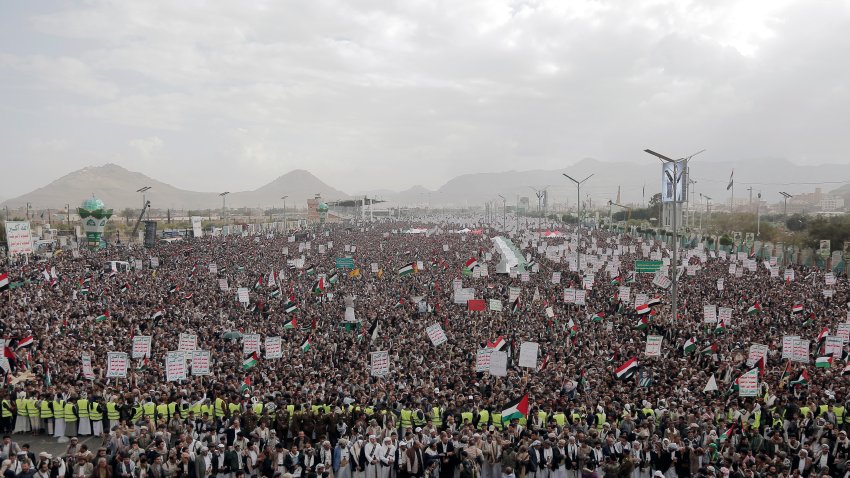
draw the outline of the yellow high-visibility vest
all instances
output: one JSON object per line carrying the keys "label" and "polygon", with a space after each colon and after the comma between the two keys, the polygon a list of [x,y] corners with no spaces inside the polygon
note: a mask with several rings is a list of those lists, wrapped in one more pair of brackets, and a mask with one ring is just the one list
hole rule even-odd
{"label": "yellow high-visibility vest", "polygon": [[120,411],[118,408],[116,403],[112,402],[107,402],[106,406],[107,412],[107,418],[110,420],[120,420]]}
{"label": "yellow high-visibility vest", "polygon": [[433,407],[431,415],[432,424],[437,428],[442,427],[442,410],[438,407]]}
{"label": "yellow high-visibility vest", "polygon": [[89,418],[89,401],[86,399],[79,399],[77,402],[78,416],[81,418]]}
{"label": "yellow high-visibility vest", "polygon": [[75,412],[75,407],[74,402],[70,401],[66,403],[64,409],[64,417],[66,422],[76,422],[78,419],[77,415]]}
{"label": "yellow high-visibility vest", "polygon": [[102,411],[98,402],[92,402],[89,414],[92,421],[100,421],[103,419],[103,415]]}
{"label": "yellow high-visibility vest", "polygon": [[18,415],[18,416],[23,417],[29,417],[28,413],[26,399],[21,398],[17,398],[16,400],[16,404]]}
{"label": "yellow high-visibility vest", "polygon": [[57,420],[64,419],[64,414],[65,404],[64,400],[53,400],[53,408],[54,418]]}
{"label": "yellow high-visibility vest", "polygon": [[2,402],[2,417],[5,418],[12,417],[13,415],[12,406],[12,402],[11,401],[7,399],[3,399]]}
{"label": "yellow high-visibility vest", "polygon": [[42,400],[40,408],[41,408],[40,413],[41,418],[53,418],[53,413],[51,405],[52,405],[50,400]]}

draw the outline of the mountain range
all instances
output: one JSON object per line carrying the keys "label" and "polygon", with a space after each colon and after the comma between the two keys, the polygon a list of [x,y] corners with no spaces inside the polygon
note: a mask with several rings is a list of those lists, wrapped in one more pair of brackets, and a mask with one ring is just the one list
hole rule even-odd
{"label": "mountain range", "polygon": [[[520,196],[529,198],[529,204],[536,209],[536,190],[548,189],[548,202],[574,206],[576,199],[576,186],[561,174],[567,174],[579,180],[593,174],[582,186],[582,201],[589,196],[594,206],[602,206],[609,200],[616,200],[619,189],[621,204],[642,204],[660,189],[661,164],[648,159],[644,162],[605,162],[592,159],[584,159],[566,168],[555,170],[533,170],[462,174],[453,178],[437,189],[431,190],[419,185],[400,191],[385,189],[358,191],[353,195],[334,188],[305,170],[293,170],[254,190],[230,193],[226,198],[227,207],[282,207],[281,196],[287,195],[287,207],[304,207],[308,199],[319,193],[327,201],[366,196],[383,200],[390,205],[429,205],[478,206],[488,201],[499,203],[514,204]],[[135,191],[142,186],[152,186],[146,196],[154,208],[203,209],[222,207],[218,192],[197,192],[184,190],[114,164],[107,164],[77,170],[27,194],[5,201],[4,205],[12,208],[23,207],[29,202],[33,208],[61,208],[70,203],[74,207],[93,193],[113,209],[139,208],[143,196]],[[767,203],[780,203],[779,190],[794,194],[809,193],[825,181],[824,193],[834,189],[836,194],[847,195],[850,204],[850,164],[802,166],[778,158],[734,162],[702,162],[694,160],[691,166],[692,191],[696,197],[693,201],[702,202],[700,196],[711,197],[714,204],[728,204],[731,194],[727,188],[730,174],[734,168],[734,193],[738,201],[749,199],[751,186],[753,200],[759,192]]]}

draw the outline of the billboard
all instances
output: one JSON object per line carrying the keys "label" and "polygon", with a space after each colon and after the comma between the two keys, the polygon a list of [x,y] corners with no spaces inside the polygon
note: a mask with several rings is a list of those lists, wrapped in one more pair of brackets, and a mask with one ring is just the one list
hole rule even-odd
{"label": "billboard", "polygon": [[12,256],[20,254],[31,254],[33,249],[30,225],[28,221],[5,221],[5,228],[9,255]]}
{"label": "billboard", "polygon": [[665,162],[662,166],[662,186],[661,188],[662,202],[666,203],[673,202],[681,202],[687,200],[686,193],[687,195],[687,177],[684,165],[672,162]]}

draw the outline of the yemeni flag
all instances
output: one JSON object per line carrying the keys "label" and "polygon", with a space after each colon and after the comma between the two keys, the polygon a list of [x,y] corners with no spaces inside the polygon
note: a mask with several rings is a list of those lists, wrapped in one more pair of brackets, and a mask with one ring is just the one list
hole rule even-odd
{"label": "yemeni flag", "polygon": [[831,368],[832,363],[833,361],[833,357],[831,356],[823,356],[817,358],[815,364],[817,368]]}
{"label": "yemeni flag", "polygon": [[107,310],[100,315],[95,318],[95,322],[98,323],[105,321],[109,319],[109,311]]}
{"label": "yemeni flag", "polygon": [[284,324],[284,329],[296,329],[297,327],[297,318],[294,318]]}
{"label": "yemeni flag", "polygon": [[651,307],[657,305],[661,303],[661,298],[657,296],[654,297],[649,299],[647,303],[647,305]]}
{"label": "yemeni flag", "polygon": [[648,313],[652,311],[649,305],[645,304],[640,304],[635,307],[635,309],[638,315],[643,315]]}
{"label": "yemeni flag", "polygon": [[683,345],[683,351],[685,355],[686,355],[696,350],[696,340],[693,338],[688,338]]}
{"label": "yemeni flag", "polygon": [[634,375],[637,370],[638,366],[638,362],[635,356],[620,366],[615,370],[615,374],[618,379],[624,380],[629,378]]}
{"label": "yemeni flag", "polygon": [[284,304],[284,309],[285,313],[292,313],[298,310],[298,306],[297,305],[294,301],[290,300]]}
{"label": "yemeni flag", "polygon": [[799,313],[803,311],[803,306],[800,304],[794,304],[791,309],[791,313]]}
{"label": "yemeni flag", "polygon": [[800,385],[804,386],[808,384],[810,380],[809,379],[809,375],[806,369],[803,369],[803,370],[799,377],[795,380],[790,382],[791,385],[794,386]]}
{"label": "yemeni flag", "polygon": [[521,306],[520,297],[518,296],[513,303],[511,307],[511,313],[514,314],[518,314]]}
{"label": "yemeni flag", "polygon": [[824,327],[819,334],[816,340],[816,344],[819,344],[820,342],[825,340],[828,335],[829,337],[829,329],[830,328]]}
{"label": "yemeni flag", "polygon": [[414,273],[416,270],[416,264],[415,262],[411,262],[398,269],[398,275],[401,276],[405,276]]}
{"label": "yemeni flag", "polygon": [[9,289],[10,283],[9,276],[8,278],[8,273],[4,272],[0,274],[0,291],[4,291],[8,289]]}
{"label": "yemeni flag", "polygon": [[474,258],[472,258],[466,261],[462,270],[462,276],[471,276],[475,268],[479,266],[478,261]]}
{"label": "yemeni flag", "polygon": [[502,422],[509,422],[515,419],[527,418],[529,411],[528,394],[526,393],[521,397],[504,406],[506,407],[501,411]]}
{"label": "yemeni flag", "polygon": [[256,366],[259,361],[257,353],[254,352],[244,360],[242,366],[243,370],[248,370]]}
{"label": "yemeni flag", "polygon": [[250,390],[251,386],[251,380],[249,376],[246,376],[246,377],[243,383],[240,387],[240,393],[243,393]]}
{"label": "yemeni flag", "polygon": [[331,284],[336,284],[338,281],[339,276],[337,272],[335,272],[328,278],[328,282]]}
{"label": "yemeni flag", "polygon": [[747,314],[749,315],[753,315],[761,312],[762,309],[760,303],[756,302],[747,310]]}
{"label": "yemeni flag", "polygon": [[716,343],[712,343],[712,344],[700,350],[700,354],[703,355],[711,355],[717,353],[718,349],[718,347]]}
{"label": "yemeni flag", "polygon": [[634,327],[635,329],[640,330],[646,330],[648,327],[648,319],[645,317],[640,317],[637,323]]}
{"label": "yemeni flag", "polygon": [[506,344],[506,341],[505,341],[503,336],[500,336],[493,341],[489,341],[487,342],[486,347],[497,351],[501,350]]}
{"label": "yemeni flag", "polygon": [[152,320],[157,320],[163,317],[163,311],[161,310],[157,310],[151,317]]}
{"label": "yemeni flag", "polygon": [[314,284],[312,289],[315,294],[320,294],[324,293],[326,286],[324,277],[319,277],[319,278]]}
{"label": "yemeni flag", "polygon": [[19,350],[23,348],[31,347],[34,343],[34,339],[32,335],[30,335],[25,337],[18,341],[18,343],[15,350]]}
{"label": "yemeni flag", "polygon": [[301,346],[301,348],[302,352],[306,352],[311,348],[312,344],[311,340],[309,338],[305,340],[305,341]]}

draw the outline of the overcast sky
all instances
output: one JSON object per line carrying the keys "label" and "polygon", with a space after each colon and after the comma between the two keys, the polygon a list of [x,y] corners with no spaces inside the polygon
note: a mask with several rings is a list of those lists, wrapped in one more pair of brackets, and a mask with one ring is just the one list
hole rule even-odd
{"label": "overcast sky", "polygon": [[850,1],[631,0],[627,1],[378,0],[238,1],[89,1],[4,2],[0,11],[0,157],[3,198],[21,194],[81,167],[113,162],[183,188],[204,191],[253,189],[294,168],[308,169],[333,186],[350,192],[379,188],[402,189],[417,184],[435,188],[459,173],[564,167],[581,159],[648,161],[642,151],[647,146],[674,156],[707,148],[700,161],[779,157],[803,164],[849,162],[850,155]]}

